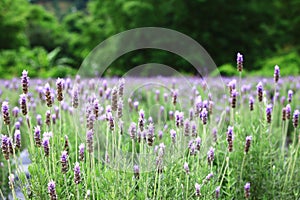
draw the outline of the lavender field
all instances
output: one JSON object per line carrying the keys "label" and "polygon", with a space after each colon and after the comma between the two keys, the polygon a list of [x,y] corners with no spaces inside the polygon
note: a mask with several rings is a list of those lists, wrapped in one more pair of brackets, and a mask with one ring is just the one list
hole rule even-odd
{"label": "lavender field", "polygon": [[56,79],[30,79],[30,71],[24,70],[20,78],[9,80],[1,80],[1,92],[0,101],[2,105],[1,130],[0,183],[0,199],[173,199],[300,199],[300,167],[299,151],[300,144],[299,123],[300,77],[281,77],[279,67],[275,66],[273,78],[236,77],[226,78],[167,77],[139,78],[135,77],[113,78],[85,78],[78,75],[74,78]]}

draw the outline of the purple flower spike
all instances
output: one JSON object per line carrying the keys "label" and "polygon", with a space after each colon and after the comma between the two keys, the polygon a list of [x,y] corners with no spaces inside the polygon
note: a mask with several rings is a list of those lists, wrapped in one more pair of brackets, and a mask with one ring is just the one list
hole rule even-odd
{"label": "purple flower spike", "polygon": [[10,123],[9,107],[9,105],[7,101],[4,101],[2,104],[2,115],[4,123],[4,124],[9,125]]}
{"label": "purple flower spike", "polygon": [[248,199],[250,196],[250,183],[249,182],[245,184],[244,189],[245,198]]}
{"label": "purple flower spike", "polygon": [[87,144],[89,153],[92,153],[94,149],[92,148],[94,148],[93,145],[93,137],[94,135],[93,130],[88,130],[86,136]]}
{"label": "purple flower spike", "polygon": [[233,133],[234,135],[233,131],[233,127],[229,126],[228,128],[227,135],[228,149],[229,152],[232,152],[233,148],[233,140],[234,138]]}
{"label": "purple flower spike", "polygon": [[41,140],[40,135],[41,133],[40,126],[36,126],[34,129],[34,137],[36,145],[39,147],[41,146]]}
{"label": "purple flower spike", "polygon": [[237,68],[239,72],[242,72],[243,66],[243,60],[244,62],[243,57],[243,55],[238,52],[237,55]]}
{"label": "purple flower spike", "polygon": [[187,162],[185,162],[183,167],[187,175],[188,174],[190,173],[189,167]]}
{"label": "purple flower spike", "polygon": [[272,105],[268,105],[266,109],[267,123],[271,123],[272,115]]}
{"label": "purple flower spike", "polygon": [[84,161],[84,156],[85,146],[82,142],[79,146],[79,159],[80,161]]}
{"label": "purple flower spike", "polygon": [[289,119],[291,118],[291,108],[289,103],[286,107],[286,119],[290,120]]}
{"label": "purple flower spike", "polygon": [[18,107],[14,107],[12,111],[12,115],[16,118],[18,117],[19,112],[19,108]]}
{"label": "purple flower spike", "polygon": [[211,165],[214,160],[214,148],[212,147],[211,146],[207,154],[208,164]]}
{"label": "purple flower spike", "polygon": [[43,139],[43,143],[42,144],[44,149],[44,153],[47,158],[49,155],[49,147],[50,149],[49,142],[49,137],[44,137]]}
{"label": "purple flower spike", "polygon": [[14,136],[15,142],[15,147],[19,149],[21,148],[21,134],[20,130],[16,129],[18,130],[15,130]]}
{"label": "purple flower spike", "polygon": [[51,200],[57,200],[56,187],[55,182],[54,181],[50,181],[48,184],[48,190],[50,197]]}
{"label": "purple flower spike", "polygon": [[133,168],[134,173],[134,177],[137,179],[139,179],[140,175],[140,170],[138,165],[134,165]]}
{"label": "purple flower spike", "polygon": [[29,79],[28,75],[28,71],[24,70],[23,70],[21,78],[22,89],[24,94],[27,94],[28,93]]}
{"label": "purple flower spike", "polygon": [[79,184],[81,181],[80,166],[78,162],[76,162],[74,168],[74,182],[75,184]]}
{"label": "purple flower spike", "polygon": [[173,129],[170,130],[170,134],[173,144],[177,143],[176,142],[176,131]]}
{"label": "purple flower spike", "polygon": [[292,102],[293,92],[294,91],[290,90],[288,92],[288,102],[291,103]]}
{"label": "purple flower spike", "polygon": [[299,121],[299,113],[300,115],[299,110],[295,110],[294,112],[293,119],[293,125],[296,129],[298,127]]}
{"label": "purple flower spike", "polygon": [[277,83],[279,79],[280,75],[280,69],[278,65],[275,65],[274,70],[274,82]]}
{"label": "purple flower spike", "polygon": [[248,136],[247,135],[246,140],[244,151],[246,153],[248,153],[251,143],[252,139],[252,136]]}
{"label": "purple flower spike", "polygon": [[201,195],[200,190],[201,187],[200,184],[196,183],[195,186],[195,195],[198,197]]}
{"label": "purple flower spike", "polygon": [[6,135],[2,135],[2,142],[1,146],[3,154],[5,159],[8,160],[9,158],[9,139]]}
{"label": "purple flower spike", "polygon": [[262,102],[263,98],[263,87],[262,82],[259,82],[257,86],[256,85],[257,90],[257,94],[259,102]]}
{"label": "purple flower spike", "polygon": [[218,199],[220,195],[220,186],[218,186],[215,191],[216,200],[217,199]]}

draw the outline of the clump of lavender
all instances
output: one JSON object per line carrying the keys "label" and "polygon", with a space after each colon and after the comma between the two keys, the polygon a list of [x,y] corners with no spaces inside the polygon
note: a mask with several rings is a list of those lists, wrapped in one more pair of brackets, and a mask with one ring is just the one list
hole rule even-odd
{"label": "clump of lavender", "polygon": [[79,146],[79,159],[80,161],[84,161],[84,156],[85,146],[82,142]]}
{"label": "clump of lavender", "polygon": [[111,101],[112,109],[113,111],[117,111],[117,110],[118,94],[117,96],[118,92],[118,91],[116,87],[113,87],[112,92],[112,97]]}
{"label": "clump of lavender", "polygon": [[28,71],[24,70],[23,70],[21,78],[21,82],[22,86],[23,94],[27,94],[28,93],[29,79],[28,75]]}
{"label": "clump of lavender", "polygon": [[269,123],[270,125],[272,118],[272,105],[268,105],[266,109],[266,111],[267,123]]}
{"label": "clump of lavender", "polygon": [[58,78],[56,82],[56,91],[57,99],[60,103],[63,99],[63,88],[64,80],[60,78]]}
{"label": "clump of lavender", "polygon": [[50,148],[49,143],[49,137],[43,137],[43,142],[42,143],[44,150],[44,154],[47,158],[49,156],[49,152]]}
{"label": "clump of lavender", "polygon": [[244,194],[246,199],[248,199],[250,196],[250,183],[249,182],[245,184],[244,189]]}
{"label": "clump of lavender", "polygon": [[44,93],[46,98],[46,102],[48,107],[52,107],[52,102],[53,104],[52,99],[51,92],[49,83],[46,83],[45,87],[44,88]]}
{"label": "clump of lavender", "polygon": [[10,118],[9,109],[9,105],[7,101],[4,101],[2,104],[2,114],[3,120],[5,125],[9,125],[10,123]]}
{"label": "clump of lavender", "polygon": [[275,65],[274,70],[274,82],[277,83],[280,77],[280,69],[278,65]]}
{"label": "clump of lavender", "polygon": [[259,82],[257,86],[256,85],[257,91],[257,95],[259,102],[262,102],[263,98],[263,87],[262,82]]}
{"label": "clump of lavender", "polygon": [[195,186],[195,194],[198,198],[199,197],[201,196],[200,189],[201,188],[200,184],[196,183]]}
{"label": "clump of lavender", "polygon": [[93,130],[88,130],[86,136],[87,144],[89,153],[93,153],[94,148],[93,145],[93,137],[94,135]]}
{"label": "clump of lavender", "polygon": [[214,148],[212,147],[211,146],[207,154],[207,156],[208,164],[211,165],[213,163],[214,159]]}
{"label": "clump of lavender", "polygon": [[80,166],[78,162],[76,162],[74,168],[74,182],[75,184],[79,184],[81,181],[81,179]]}
{"label": "clump of lavender", "polygon": [[67,173],[68,169],[68,153],[67,151],[63,151],[61,155],[61,162],[62,170],[61,170],[63,174]]}
{"label": "clump of lavender", "polygon": [[249,107],[250,111],[253,111],[254,109],[254,99],[251,95],[249,98]]}
{"label": "clump of lavender", "polygon": [[139,179],[140,175],[140,170],[138,165],[134,165],[133,168],[134,173],[134,177],[137,179]]}
{"label": "clump of lavender", "polygon": [[293,116],[293,124],[294,128],[297,128],[299,123],[299,113],[300,115],[299,110],[295,110]]}
{"label": "clump of lavender", "polygon": [[229,126],[228,128],[227,135],[228,149],[229,152],[232,152],[233,150],[233,133],[234,135],[233,131],[233,127]]}
{"label": "clump of lavender", "polygon": [[7,161],[9,158],[9,139],[6,135],[2,135],[2,145],[1,143],[2,152],[4,156],[4,157]]}
{"label": "clump of lavender", "polygon": [[291,103],[292,101],[293,96],[293,92],[294,91],[290,90],[288,92],[288,102]]}
{"label": "clump of lavender", "polygon": [[183,126],[184,122],[183,124],[184,120],[184,113],[182,112],[176,111],[175,114],[175,123],[177,127]]}
{"label": "clump of lavender", "polygon": [[240,72],[242,72],[243,68],[243,55],[242,54],[238,52],[237,55],[237,70]]}
{"label": "clump of lavender", "polygon": [[251,146],[252,136],[248,136],[247,135],[246,140],[244,151],[246,153],[248,153],[250,146]]}
{"label": "clump of lavender", "polygon": [[76,88],[73,89],[72,100],[72,107],[77,108],[79,103],[77,102],[79,102],[78,89]]}
{"label": "clump of lavender", "polygon": [[51,200],[57,200],[56,187],[55,182],[54,181],[50,181],[48,184],[48,190],[50,197]]}
{"label": "clump of lavender", "polygon": [[21,147],[21,134],[20,130],[16,129],[18,130],[15,130],[14,136],[15,142],[15,147],[18,149],[22,148]]}
{"label": "clump of lavender", "polygon": [[176,142],[176,131],[173,129],[170,130],[170,134],[172,141],[172,143],[175,144]]}
{"label": "clump of lavender", "polygon": [[41,140],[40,135],[41,133],[40,126],[36,126],[34,129],[34,139],[37,146],[38,147],[42,146],[41,145]]}
{"label": "clump of lavender", "polygon": [[185,162],[183,167],[187,175],[188,174],[190,173],[190,170],[187,162]]}

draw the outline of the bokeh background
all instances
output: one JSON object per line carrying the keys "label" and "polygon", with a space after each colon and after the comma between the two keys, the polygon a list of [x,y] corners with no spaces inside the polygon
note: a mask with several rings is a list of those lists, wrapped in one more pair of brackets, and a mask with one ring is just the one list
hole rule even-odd
{"label": "bokeh background", "polygon": [[[23,69],[28,69],[30,77],[62,77],[75,75],[83,60],[94,47],[107,38],[113,35],[126,30],[139,27],[152,26],[168,28],[184,33],[194,39],[206,49],[216,63],[222,75],[231,76],[236,74],[236,53],[241,52],[244,56],[245,74],[256,76],[269,76],[273,74],[274,65],[278,64],[281,68],[281,75],[300,75],[300,42],[299,38],[300,32],[300,0],[274,0],[270,1],[252,0],[247,1],[233,0],[171,0],[167,1],[155,0],[29,0],[0,0],[0,78],[8,79],[20,75]],[[108,76],[119,76],[134,66],[152,62],[159,63],[171,66],[180,72],[192,75],[196,74],[193,67],[182,58],[169,52],[152,49],[133,51],[116,60],[104,74]]]}

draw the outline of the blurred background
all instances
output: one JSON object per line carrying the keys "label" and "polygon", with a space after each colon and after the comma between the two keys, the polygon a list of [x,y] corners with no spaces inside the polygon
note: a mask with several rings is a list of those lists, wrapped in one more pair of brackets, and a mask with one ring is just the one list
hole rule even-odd
{"label": "blurred background", "polygon": [[[0,78],[10,78],[20,75],[23,69],[28,69],[30,77],[63,77],[76,74],[77,70],[88,53],[101,42],[107,38],[122,31],[139,27],[152,26],[168,28],[184,33],[194,39],[206,49],[213,59],[222,74],[227,76],[236,75],[236,55],[238,51],[244,54],[246,75],[272,76],[274,67],[277,63],[281,68],[281,75],[300,75],[300,69],[300,0],[274,0],[270,1],[252,0],[245,1],[235,0],[171,0],[167,1],[155,0],[22,0],[0,0]],[[152,62],[169,65],[181,72],[192,75],[196,74],[193,67],[182,58],[171,53],[159,50],[148,49],[135,51],[124,55],[114,62],[106,72],[108,76],[119,76],[134,66]]]}

